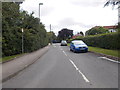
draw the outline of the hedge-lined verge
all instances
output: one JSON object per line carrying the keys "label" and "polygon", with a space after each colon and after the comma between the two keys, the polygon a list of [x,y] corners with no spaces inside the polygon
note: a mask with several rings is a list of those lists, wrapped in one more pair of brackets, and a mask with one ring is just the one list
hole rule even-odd
{"label": "hedge-lined verge", "polygon": [[74,39],[75,40],[82,40],[89,46],[98,47],[108,49],[120,49],[120,33],[114,32],[116,33],[111,33],[103,34],[95,35],[83,37]]}

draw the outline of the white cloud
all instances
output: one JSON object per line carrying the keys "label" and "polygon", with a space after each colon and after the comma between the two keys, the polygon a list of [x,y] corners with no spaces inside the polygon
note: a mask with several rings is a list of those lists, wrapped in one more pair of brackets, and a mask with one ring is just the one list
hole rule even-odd
{"label": "white cloud", "polygon": [[34,16],[37,17],[38,17],[39,3],[43,3],[40,10],[41,10],[41,20],[45,25],[48,32],[50,23],[52,25],[52,29],[57,35],[57,32],[63,28],[67,28],[75,30],[73,31],[75,32],[79,31],[79,30],[84,32],[90,28],[97,25],[103,25],[101,26],[108,25],[115,25],[117,23],[118,15],[118,11],[116,10],[112,10],[112,8],[111,7],[107,7],[103,8],[104,4],[105,4],[106,0],[26,0],[20,7],[29,12],[30,12],[34,11],[35,12]]}

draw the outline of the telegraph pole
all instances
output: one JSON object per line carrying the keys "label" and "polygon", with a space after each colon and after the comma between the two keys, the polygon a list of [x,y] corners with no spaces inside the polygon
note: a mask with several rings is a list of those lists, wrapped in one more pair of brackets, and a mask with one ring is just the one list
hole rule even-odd
{"label": "telegraph pole", "polygon": [[50,33],[51,31],[51,23],[50,25]]}
{"label": "telegraph pole", "polygon": [[[50,43],[52,46],[52,37],[50,39]],[[51,23],[50,26],[50,33],[52,36],[51,30]]]}

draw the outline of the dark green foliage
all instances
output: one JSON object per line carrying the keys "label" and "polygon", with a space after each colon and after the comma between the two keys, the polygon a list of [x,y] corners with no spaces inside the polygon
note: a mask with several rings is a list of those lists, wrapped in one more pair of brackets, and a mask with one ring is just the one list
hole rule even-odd
{"label": "dark green foliage", "polygon": [[117,49],[115,50],[120,49],[120,40],[119,36],[120,38],[120,33],[116,32],[114,33],[110,33],[104,34],[94,35],[83,37],[72,39],[69,41],[76,40],[82,40],[89,46],[98,47],[106,49]]}
{"label": "dark green foliage", "polygon": [[94,27],[87,31],[86,32],[85,34],[88,35],[95,35],[99,34],[108,33],[109,32],[108,29],[102,28],[104,27],[97,26],[95,27]]}
{"label": "dark green foliage", "polygon": [[[106,6],[112,5],[113,6],[120,4],[120,1],[118,0],[109,0],[104,4],[104,8]],[[119,6],[118,8],[120,8]]]}
{"label": "dark green foliage", "polygon": [[23,28],[24,30],[23,34],[24,40],[24,52],[31,52],[43,47],[47,45],[48,44],[48,40],[47,33],[43,24],[41,23],[39,23],[39,19],[34,17],[33,18],[33,13],[29,14],[25,11],[20,11],[19,8],[19,4],[18,4],[11,2],[6,2],[8,3],[3,3],[2,6],[2,16],[3,14],[2,19],[2,50],[3,56],[8,56],[22,53],[22,33],[21,29]]}
{"label": "dark green foliage", "polygon": [[62,30],[58,32],[58,40],[65,40],[71,38],[73,35],[73,30],[70,30],[66,28],[63,28]]}
{"label": "dark green foliage", "polygon": [[84,34],[81,30],[80,33],[83,37],[84,35]]}
{"label": "dark green foliage", "polygon": [[52,41],[57,39],[57,38],[54,32],[52,31],[48,32],[47,31],[48,40],[49,38],[49,43],[53,42]]}

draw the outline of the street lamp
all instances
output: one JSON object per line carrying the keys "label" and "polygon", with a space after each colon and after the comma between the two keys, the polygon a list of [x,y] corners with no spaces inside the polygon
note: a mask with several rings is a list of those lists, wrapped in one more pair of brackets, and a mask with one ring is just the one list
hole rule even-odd
{"label": "street lamp", "polygon": [[43,5],[43,3],[39,3],[39,20],[40,18],[40,5]]}
{"label": "street lamp", "polygon": [[23,37],[23,33],[24,31],[22,27],[22,53],[24,53],[24,44]]}

